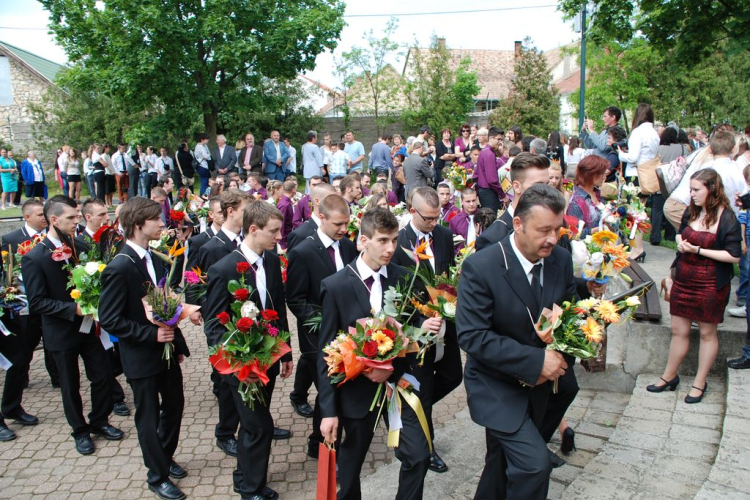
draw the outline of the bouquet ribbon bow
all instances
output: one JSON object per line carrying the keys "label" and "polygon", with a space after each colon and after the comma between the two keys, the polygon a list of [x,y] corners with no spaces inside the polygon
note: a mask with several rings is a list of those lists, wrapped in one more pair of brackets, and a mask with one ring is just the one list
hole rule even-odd
{"label": "bouquet ribbon bow", "polygon": [[401,410],[402,406],[401,397],[409,405],[416,414],[421,427],[426,436],[430,451],[432,454],[433,448],[426,416],[418,396],[411,391],[410,387],[419,390],[420,384],[418,380],[411,374],[404,374],[397,384],[386,382],[390,391],[390,400],[388,406],[388,413],[389,431],[387,441],[388,446],[394,448],[398,447],[400,438],[400,431],[403,427],[401,416]]}

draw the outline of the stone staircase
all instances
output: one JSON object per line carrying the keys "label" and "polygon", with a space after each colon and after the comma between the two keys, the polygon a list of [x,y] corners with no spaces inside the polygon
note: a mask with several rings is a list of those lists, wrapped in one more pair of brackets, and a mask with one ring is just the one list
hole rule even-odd
{"label": "stone staircase", "polygon": [[[644,374],[639,376],[627,407],[601,451],[584,467],[583,472],[570,483],[561,496],[562,500],[605,499],[625,500],[648,499],[693,499],[703,487],[710,474],[719,449],[726,396],[724,382],[717,378],[709,378],[709,390],[700,404],[688,405],[683,401],[692,381],[692,377],[683,377],[678,391],[656,394],[648,393],[644,388],[658,379],[657,375]],[[709,494],[706,498],[718,498]]]}

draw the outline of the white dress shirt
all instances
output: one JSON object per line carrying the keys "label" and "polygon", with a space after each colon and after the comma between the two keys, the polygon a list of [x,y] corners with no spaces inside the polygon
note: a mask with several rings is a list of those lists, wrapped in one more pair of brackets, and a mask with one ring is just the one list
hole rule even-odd
{"label": "white dress shirt", "polygon": [[335,241],[327,235],[318,227],[317,233],[322,242],[326,249],[333,247],[335,255],[335,266],[337,271],[340,271],[344,266],[340,250],[340,241]]}
{"label": "white dress shirt", "polygon": [[[517,246],[515,240],[516,234],[514,231],[511,238],[511,246],[523,269],[525,273],[530,285],[531,285],[533,275],[532,270],[535,265],[539,263],[543,265],[544,263],[544,259],[541,259],[535,263],[528,260],[521,252]],[[543,273],[541,271],[539,278],[541,287],[543,285]]]}
{"label": "white dress shirt", "polygon": [[378,313],[382,310],[383,298],[383,293],[381,281],[381,275],[387,278],[387,267],[383,266],[377,271],[373,271],[363,260],[361,256],[356,259],[356,267],[361,279],[363,282],[372,276],[374,280],[369,292],[370,305],[374,314]]}
{"label": "white dress shirt", "polygon": [[132,248],[137,254],[139,259],[143,260],[145,256],[146,261],[146,265],[148,273],[153,283],[156,284],[158,283],[152,258],[150,251],[129,240],[125,243]]}
{"label": "white dress shirt", "polygon": [[633,130],[628,140],[628,152],[623,152],[619,153],[619,159],[627,164],[625,172],[625,177],[630,177],[637,176],[637,165],[644,163],[655,158],[657,155],[660,139],[651,122],[644,122]]}
{"label": "white dress shirt", "polygon": [[[415,227],[412,219],[409,224],[416,235],[418,239],[417,241],[418,245],[420,240],[425,239],[432,241],[433,237],[431,233],[429,234],[423,233]],[[428,244],[425,249],[425,253],[430,256],[429,260],[434,272],[435,268],[435,259],[431,244]]]}
{"label": "white dress shirt", "polygon": [[247,261],[252,265],[257,265],[257,270],[254,271],[255,275],[256,289],[260,298],[262,308],[266,310],[267,290],[267,280],[262,257],[258,255],[246,245],[241,245],[240,248]]}

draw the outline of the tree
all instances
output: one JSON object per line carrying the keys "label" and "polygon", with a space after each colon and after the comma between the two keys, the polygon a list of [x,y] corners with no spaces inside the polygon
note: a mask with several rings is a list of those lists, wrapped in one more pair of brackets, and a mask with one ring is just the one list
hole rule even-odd
{"label": "tree", "polygon": [[560,129],[560,106],[557,89],[551,85],[552,76],[547,66],[546,58],[533,45],[531,39],[527,37],[522,44],[520,57],[516,60],[514,76],[509,94],[505,99],[501,100],[496,109],[491,113],[489,118],[490,124],[508,128],[514,125],[520,126],[524,134],[530,134],[546,138],[551,131]]}
{"label": "tree", "polygon": [[662,51],[673,51],[674,56],[684,61],[699,61],[715,51],[717,45],[725,43],[731,52],[750,51],[750,11],[736,3],[725,0],[584,0],[559,0],[559,8],[569,17],[575,16],[584,4],[593,4],[594,18],[588,33],[592,41],[600,45],[613,41],[621,43],[628,43],[639,32]]}
{"label": "tree", "polygon": [[[401,83],[400,75],[386,61],[386,57],[399,57],[401,53],[399,44],[390,40],[397,30],[398,24],[396,18],[391,18],[386,25],[382,38],[377,38],[372,29],[362,36],[366,47],[353,46],[351,50],[342,54],[342,60],[336,64],[342,83],[345,121],[350,121],[353,107],[359,115],[373,114],[378,134],[389,124],[396,120]],[[352,107],[352,100],[357,104]]]}
{"label": "tree", "polygon": [[50,13],[50,28],[74,65],[69,76],[72,85],[95,74],[97,89],[120,105],[140,109],[158,108],[182,116],[202,116],[204,129],[212,137],[216,135],[221,110],[232,109],[235,97],[252,91],[265,78],[292,80],[300,71],[313,68],[316,56],[324,50],[335,48],[343,26],[344,4],[337,0],[144,0],[130,0],[39,0]]}
{"label": "tree", "polygon": [[476,72],[470,69],[471,60],[467,57],[452,63],[450,52],[433,35],[429,50],[412,49],[409,56],[414,59],[410,64],[410,73],[407,79],[405,90],[408,105],[401,116],[405,129],[417,131],[422,125],[428,125],[434,132],[445,128],[457,130],[466,122],[468,115],[473,109],[474,97],[480,90],[478,85]]}

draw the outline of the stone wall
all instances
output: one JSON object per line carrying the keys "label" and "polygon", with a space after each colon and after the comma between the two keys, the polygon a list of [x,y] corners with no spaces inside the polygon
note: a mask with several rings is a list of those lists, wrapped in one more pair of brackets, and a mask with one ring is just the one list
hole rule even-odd
{"label": "stone wall", "polygon": [[49,86],[47,82],[31,72],[12,58],[8,58],[10,65],[11,82],[14,105],[6,106],[0,106],[0,141],[9,143],[13,146],[14,156],[19,163],[26,158],[26,152],[34,147],[33,124],[33,118],[28,104],[40,103]]}
{"label": "stone wall", "polygon": [[[362,143],[368,155],[372,146],[378,141],[378,134],[374,117],[353,117],[351,120],[351,127],[356,139]],[[323,144],[323,135],[328,132],[334,142],[339,141],[342,134],[346,131],[344,125],[343,119],[338,117],[327,117],[323,119],[324,125],[323,129],[318,131],[319,137],[319,143]],[[418,131],[407,131],[403,130],[403,125],[399,122],[387,126],[384,131],[389,134],[401,134],[405,138],[411,135],[416,135]]]}

